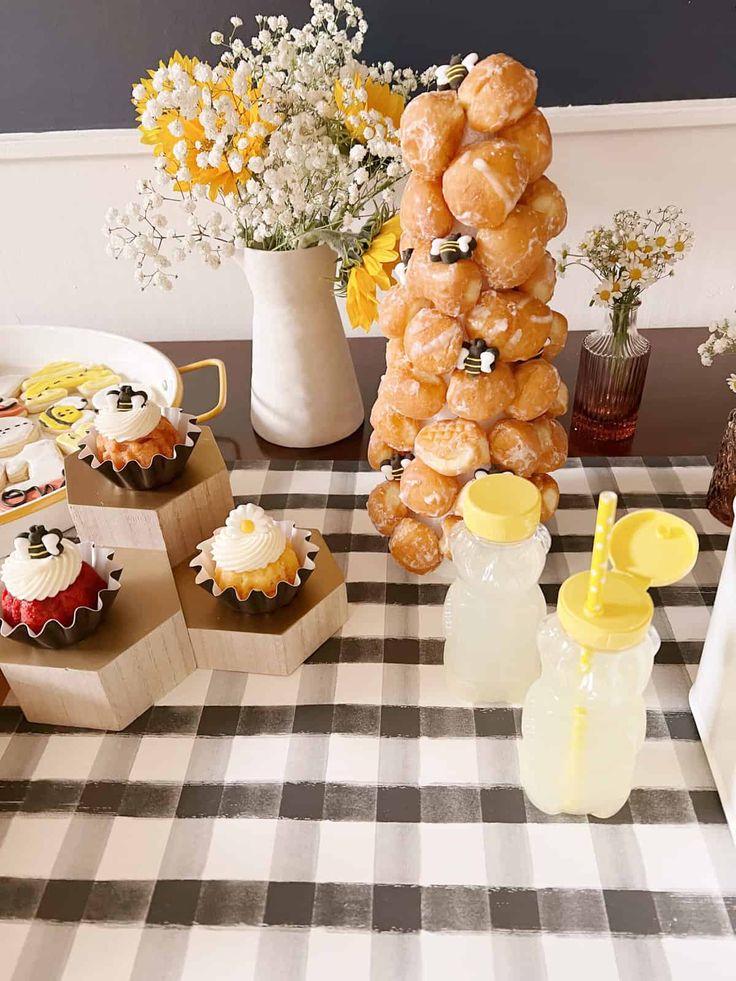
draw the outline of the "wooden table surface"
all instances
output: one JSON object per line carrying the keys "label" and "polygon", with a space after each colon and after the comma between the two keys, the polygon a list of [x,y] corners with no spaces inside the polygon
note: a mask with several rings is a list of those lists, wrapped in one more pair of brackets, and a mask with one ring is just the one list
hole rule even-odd
{"label": "wooden table surface", "polygon": [[[715,456],[729,412],[736,402],[724,381],[726,374],[736,369],[736,356],[720,359],[710,370],[701,366],[696,349],[706,335],[704,328],[668,328],[645,331],[653,346],[637,432],[631,441],[609,443],[584,441],[572,433],[569,452],[571,456],[655,456],[700,455]],[[227,365],[229,388],[228,406],[211,424],[226,461],[282,458],[363,460],[371,428],[367,421],[356,433],[338,443],[314,449],[297,450],[278,447],[263,440],[253,432],[249,416],[251,341],[210,340],[154,343],[158,348],[179,365],[209,357],[220,357]],[[385,340],[378,338],[350,338],[350,348],[355,363],[368,418],[384,366]],[[213,369],[185,375],[184,407],[191,412],[203,411],[216,402],[216,378]],[[567,345],[556,364],[573,394],[579,354],[585,332],[571,332]],[[569,415],[563,421],[569,427]]]}

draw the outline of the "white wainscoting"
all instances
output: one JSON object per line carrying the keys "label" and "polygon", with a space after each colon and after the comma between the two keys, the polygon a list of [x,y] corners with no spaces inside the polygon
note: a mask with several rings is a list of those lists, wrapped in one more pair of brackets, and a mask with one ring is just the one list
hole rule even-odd
{"label": "white wainscoting", "polygon": [[[133,129],[0,135],[0,323],[68,324],[116,331],[145,340],[249,336],[250,298],[244,278],[234,262],[213,273],[193,258],[183,265],[175,289],[167,294],[151,290],[141,294],[132,280],[132,265],[107,258],[100,230],[106,208],[132,199],[137,178],[150,173],[150,155]],[[736,99],[663,103],[553,108],[545,110],[555,135],[555,158],[549,173],[567,196],[571,222],[559,241],[576,242],[585,230],[623,206],[641,209],[672,203],[683,206],[695,229],[697,244],[674,278],[654,286],[647,296],[640,319],[644,326],[701,325],[736,309],[736,179]],[[601,315],[587,307],[593,279],[576,268],[559,284],[553,305],[567,314],[573,329],[588,329]]]}

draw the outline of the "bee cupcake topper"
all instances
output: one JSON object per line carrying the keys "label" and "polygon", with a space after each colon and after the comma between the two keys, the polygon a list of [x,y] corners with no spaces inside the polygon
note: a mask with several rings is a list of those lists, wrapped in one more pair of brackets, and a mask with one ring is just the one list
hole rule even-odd
{"label": "bee cupcake topper", "polygon": [[135,409],[139,409],[146,405],[148,401],[148,396],[145,391],[135,390],[129,385],[122,385],[118,388],[111,389],[106,395],[104,401],[107,407],[113,409],[120,411],[131,411]]}
{"label": "bee cupcake topper", "polygon": [[23,533],[16,538],[14,544],[17,551],[26,557],[32,560],[42,559],[59,556],[65,549],[61,543],[63,536],[61,531],[57,529],[48,530],[42,525],[32,525],[28,532]]}
{"label": "bee cupcake topper", "polygon": [[461,260],[470,258],[477,245],[476,239],[468,234],[453,233],[444,238],[437,238],[432,241],[430,251],[430,261],[435,262],[443,262],[447,264],[451,264]]}
{"label": "bee cupcake topper", "polygon": [[436,81],[438,91],[457,90],[465,78],[480,59],[477,53],[470,53],[463,59],[458,55],[453,56],[448,64],[439,66],[437,70]]}
{"label": "bee cupcake topper", "polygon": [[413,252],[413,248],[409,248],[401,251],[400,257],[400,262],[394,267],[393,274],[395,280],[402,286],[406,286],[407,269],[410,258]]}
{"label": "bee cupcake topper", "polygon": [[388,481],[400,480],[405,469],[414,458],[414,455],[410,453],[403,454],[395,453],[388,459],[381,461],[380,469]]}
{"label": "bee cupcake topper", "polygon": [[498,357],[498,349],[494,347],[489,347],[483,339],[477,339],[470,342],[464,342],[463,347],[457,362],[457,369],[472,375],[478,375],[482,373],[492,373],[495,369]]}

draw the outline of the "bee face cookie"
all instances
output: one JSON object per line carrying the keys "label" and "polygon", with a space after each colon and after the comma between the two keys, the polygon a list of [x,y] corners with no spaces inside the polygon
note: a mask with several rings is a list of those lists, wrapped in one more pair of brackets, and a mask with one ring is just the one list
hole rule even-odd
{"label": "bee face cookie", "polygon": [[53,433],[62,433],[85,421],[91,421],[94,415],[88,408],[88,400],[81,396],[68,396],[55,403],[44,411],[39,417],[39,422],[43,429]]}
{"label": "bee face cookie", "polygon": [[36,439],[39,434],[38,426],[35,421],[26,417],[17,416],[0,419],[0,457],[10,457],[15,455],[27,444]]}

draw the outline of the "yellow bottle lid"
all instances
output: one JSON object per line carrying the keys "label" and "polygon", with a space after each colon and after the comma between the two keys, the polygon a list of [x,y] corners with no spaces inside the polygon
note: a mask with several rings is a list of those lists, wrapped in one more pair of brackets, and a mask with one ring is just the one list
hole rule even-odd
{"label": "yellow bottle lid", "polygon": [[513,543],[527,539],[534,533],[540,521],[541,511],[541,495],[537,487],[529,481],[510,473],[488,474],[472,482],[464,496],[463,517],[466,527],[474,534],[489,541],[499,543]]}
{"label": "yellow bottle lid", "polygon": [[655,606],[647,592],[647,588],[669,585],[681,579],[691,571],[697,559],[699,545],[696,532],[685,520],[652,508],[631,513],[618,521],[612,529],[610,541],[610,558],[614,570],[608,572],[600,587],[600,611],[593,615],[586,608],[589,580],[589,571],[574,574],[564,582],[559,592],[557,612],[563,628],[582,646],[599,650],[618,651],[634,646],[644,638],[650,626]]}

